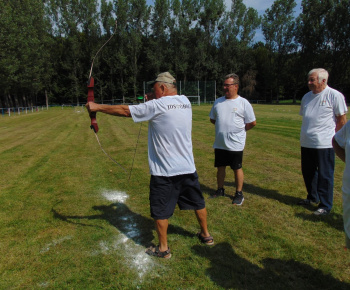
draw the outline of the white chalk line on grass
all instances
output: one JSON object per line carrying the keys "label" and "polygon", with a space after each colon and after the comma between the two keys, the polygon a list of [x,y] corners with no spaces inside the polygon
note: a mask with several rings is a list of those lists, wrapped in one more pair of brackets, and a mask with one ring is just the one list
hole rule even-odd
{"label": "white chalk line on grass", "polygon": [[[155,265],[161,266],[145,253],[145,248],[135,243],[132,238],[140,236],[141,232],[137,229],[136,224],[132,215],[119,217],[129,225],[125,228],[125,233],[120,232],[117,236],[113,237],[113,241],[100,241],[98,245],[98,249],[91,254],[94,256],[101,254],[107,255],[117,251],[123,253],[127,263],[124,264],[131,269],[136,271],[140,280],[144,277],[144,275],[152,271]],[[119,191],[104,190],[101,195],[107,200],[113,202],[125,203],[129,196],[125,192]],[[73,238],[71,236],[67,236],[51,241],[53,242],[47,244],[41,249],[40,253],[45,253],[54,247],[64,242]],[[37,285],[43,288],[49,287],[49,282],[43,282]],[[153,275],[157,275],[154,272]]]}
{"label": "white chalk line on grass", "polygon": [[[72,236],[66,236],[59,239],[55,239],[50,243],[46,244],[40,251],[41,254],[43,254],[49,251],[54,247],[64,242],[64,241],[71,240],[72,238]],[[37,284],[37,286],[41,288],[46,288],[50,287],[50,282],[46,281],[44,281]]]}
{"label": "white chalk line on grass", "polygon": [[[136,228],[136,224],[132,215],[126,215],[119,218],[129,225],[125,229],[124,233],[119,233],[119,235],[115,237],[113,242],[101,241],[99,245],[99,252],[103,254],[108,254],[114,251],[123,252],[125,258],[128,263],[125,263],[125,265],[135,270],[137,273],[140,279],[142,279],[144,275],[151,271],[156,264],[152,259],[152,258],[145,253],[145,248],[142,246],[136,244],[132,239],[132,238],[140,236],[141,232]],[[102,196],[109,201],[114,202],[125,203],[129,196],[125,192],[119,191],[113,191],[105,190],[102,192]],[[98,254],[98,252],[95,252],[94,255]]]}
{"label": "white chalk line on grass", "polygon": [[143,276],[151,271],[156,264],[152,259],[152,258],[145,253],[145,248],[141,246],[137,245],[124,234],[121,233],[113,238],[114,241],[99,241],[99,249],[93,252],[92,255],[95,256],[101,254],[107,255],[111,254],[116,251],[119,253],[123,253],[123,255],[126,261],[125,266],[130,268],[134,270],[138,275],[139,279],[142,280]]}
{"label": "white chalk line on grass", "polygon": [[125,203],[125,202],[129,196],[124,192],[120,191],[112,191],[104,190],[106,191],[102,192],[102,196],[109,201],[116,202]]}
{"label": "white chalk line on grass", "polygon": [[40,251],[40,253],[44,253],[49,251],[52,247],[54,247],[59,244],[63,243],[64,241],[72,239],[72,237],[71,236],[67,236],[56,240],[54,240],[50,243],[46,244]]}

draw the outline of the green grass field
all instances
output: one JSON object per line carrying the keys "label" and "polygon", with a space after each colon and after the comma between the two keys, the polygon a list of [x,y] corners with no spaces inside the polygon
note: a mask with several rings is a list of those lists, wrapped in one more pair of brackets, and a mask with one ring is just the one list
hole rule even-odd
{"label": "green grass field", "polygon": [[[173,255],[170,260],[162,260],[144,255],[145,246],[158,241],[149,212],[149,173],[147,159],[147,124],[142,125],[131,178],[103,154],[89,126],[90,121],[85,109],[55,108],[34,113],[0,117],[0,174],[0,289],[108,289],[344,289],[350,289],[350,251],[345,251],[342,217],[341,182],[344,165],[338,158],[336,162],[334,205],[331,216],[317,217],[311,213],[316,209],[296,205],[298,199],[307,197],[300,170],[299,132],[302,118],[298,115],[299,106],[287,105],[254,105],[258,125],[248,133],[243,165],[245,176],[245,201],[242,207],[232,206],[230,197],[207,199],[216,189],[216,173],[212,146],[214,139],[214,127],[209,121],[210,105],[193,106],[193,138],[194,154],[198,173],[207,204],[209,229],[215,240],[215,246],[209,247],[201,245],[195,236],[198,226],[193,212],[176,210],[169,227],[169,244]],[[100,138],[105,150],[130,172],[140,127],[129,119],[99,114]],[[232,171],[227,171],[226,194],[234,195],[234,180]]]}

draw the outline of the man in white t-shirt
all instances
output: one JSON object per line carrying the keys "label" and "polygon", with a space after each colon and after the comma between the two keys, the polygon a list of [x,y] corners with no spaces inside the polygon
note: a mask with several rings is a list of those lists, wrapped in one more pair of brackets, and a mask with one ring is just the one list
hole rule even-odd
{"label": "man in white t-shirt", "polygon": [[307,198],[297,203],[300,205],[318,204],[318,209],[313,213],[316,215],[326,215],[331,211],[333,204],[333,194],[335,155],[332,145],[332,139],[334,135],[346,122],[346,116],[347,108],[343,94],[327,85],[328,77],[328,73],[325,69],[319,68],[310,71],[308,75],[308,86],[311,91],[304,95],[301,102],[300,115],[303,116],[300,136],[301,152],[301,162],[302,172],[306,188],[308,193]]}
{"label": "man in white t-shirt", "polygon": [[343,219],[345,234],[345,240],[346,248],[350,249],[350,122],[347,122],[335,135],[333,138],[333,147],[337,156],[345,163],[345,169],[343,175],[342,183],[343,211]]}
{"label": "man in white t-shirt", "polygon": [[238,95],[239,83],[239,77],[235,74],[229,74],[224,79],[223,87],[225,96],[219,98],[215,101],[210,113],[210,119],[211,123],[215,124],[215,139],[213,147],[215,150],[215,167],[217,167],[217,185],[218,189],[212,197],[225,196],[224,182],[226,174],[226,166],[230,166],[234,173],[235,179],[236,191],[232,203],[236,205],[243,205],[244,197],[242,192],[244,177],[242,166],[243,154],[246,138],[246,132],[256,125],[256,118],[251,104],[245,99]]}
{"label": "man in white t-shirt", "polygon": [[99,112],[122,117],[132,117],[134,122],[148,121],[148,159],[151,176],[150,185],[150,200],[151,216],[154,218],[159,241],[159,246],[152,246],[145,251],[148,255],[170,259],[171,255],[167,240],[168,219],[172,216],[177,203],[181,210],[194,210],[201,229],[197,235],[200,241],[207,245],[214,245],[214,240],[207,230],[207,213],[203,196],[200,187],[194,161],[192,146],[192,111],[191,104],[186,96],[177,94],[176,80],[168,71],[159,75],[155,81],[150,82],[153,86],[153,93],[146,95],[147,102],[137,105],[102,105],[90,102],[86,105],[89,112]]}

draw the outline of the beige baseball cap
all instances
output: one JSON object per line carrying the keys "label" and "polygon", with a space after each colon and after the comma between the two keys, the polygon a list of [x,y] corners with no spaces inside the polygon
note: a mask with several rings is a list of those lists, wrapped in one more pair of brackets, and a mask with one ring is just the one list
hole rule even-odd
{"label": "beige baseball cap", "polygon": [[168,72],[164,72],[159,74],[158,75],[156,79],[157,80],[150,81],[146,83],[149,85],[151,85],[155,83],[156,82],[160,82],[172,84],[176,85],[176,79]]}

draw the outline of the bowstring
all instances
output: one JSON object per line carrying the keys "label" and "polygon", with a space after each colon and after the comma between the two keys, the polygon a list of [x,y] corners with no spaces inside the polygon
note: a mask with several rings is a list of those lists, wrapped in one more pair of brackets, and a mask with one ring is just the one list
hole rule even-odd
{"label": "bowstring", "polygon": [[[121,168],[122,168],[125,173],[127,173],[127,170],[119,163],[108,154],[103,148],[96,132],[94,132],[95,135],[98,143],[101,149],[108,158]],[[130,174],[131,176],[131,173]],[[129,178],[130,180],[130,177]]]}
{"label": "bowstring", "polygon": [[141,130],[143,122],[141,122],[140,126],[137,140],[135,148],[134,155],[131,168],[128,180],[132,179],[131,178],[131,176],[133,169],[135,158],[138,145],[141,132]]}
{"label": "bowstring", "polygon": [[[112,39],[115,34],[117,30],[117,19],[115,23],[115,27],[114,31],[108,40],[102,45],[93,58],[91,66],[89,75],[89,79],[91,78],[94,62],[95,59],[99,53],[108,42]],[[98,143],[101,149],[106,156],[113,162],[121,168],[122,168],[125,173],[127,173],[127,170],[119,163],[106,152],[103,147],[96,132],[94,131],[95,136]],[[138,145],[139,139],[141,133],[142,123],[141,123],[139,131],[135,149],[134,155],[130,172],[128,181],[129,180],[131,179],[131,175],[133,170],[134,162]]]}

